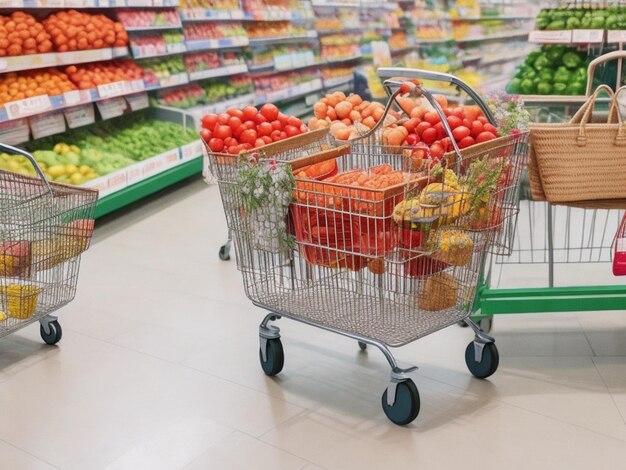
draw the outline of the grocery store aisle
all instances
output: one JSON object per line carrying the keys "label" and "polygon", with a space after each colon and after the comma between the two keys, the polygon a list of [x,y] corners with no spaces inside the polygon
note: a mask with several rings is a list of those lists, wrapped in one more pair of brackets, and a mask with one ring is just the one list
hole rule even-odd
{"label": "grocery store aisle", "polygon": [[402,429],[389,423],[380,409],[380,396],[388,380],[388,366],[378,351],[361,352],[353,341],[282,320],[281,325],[286,356],[284,372],[274,380],[264,376],[259,368],[257,334],[261,313],[246,300],[235,264],[218,261],[217,250],[226,233],[217,187],[206,187],[199,179],[99,225],[92,249],[84,256],[77,300],[60,313],[65,336],[57,348],[42,345],[35,325],[0,341],[0,468],[10,470],[33,469],[165,469],[380,469],[384,468],[467,469],[620,469],[626,459],[626,315],[622,312],[497,317],[494,331],[502,357],[499,371],[488,382],[470,378],[462,356],[472,333],[454,326],[397,351],[399,359],[420,364],[415,379],[422,398],[422,413],[412,425]]}

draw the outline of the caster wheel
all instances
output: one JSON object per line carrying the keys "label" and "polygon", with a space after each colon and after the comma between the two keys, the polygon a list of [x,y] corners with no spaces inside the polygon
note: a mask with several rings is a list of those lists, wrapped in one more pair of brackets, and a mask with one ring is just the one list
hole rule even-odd
{"label": "caster wheel", "polygon": [[225,261],[231,260],[230,259],[230,248],[229,244],[224,244],[226,245],[221,246],[219,252],[219,256],[220,260]]}
{"label": "caster wheel", "polygon": [[44,328],[40,323],[40,334],[45,343],[49,345],[53,345],[57,343],[61,340],[62,336],[62,329],[59,323],[56,320],[49,323],[50,332],[47,335]]}
{"label": "caster wheel", "polygon": [[359,347],[361,351],[365,351],[367,348],[367,344],[363,342],[359,341],[358,344]]}
{"label": "caster wheel", "polygon": [[281,372],[284,364],[284,353],[282,344],[280,339],[268,339],[266,345],[266,359],[264,362],[262,352],[259,348],[259,356],[262,368],[265,374],[269,376],[274,376]]}
{"label": "caster wheel", "polygon": [[480,321],[479,326],[480,328],[483,332],[488,334],[492,330],[493,324],[493,317],[488,317],[484,318]]}
{"label": "caster wheel", "polygon": [[395,403],[391,406],[387,404],[387,389],[382,396],[382,408],[389,420],[398,425],[406,425],[412,422],[418,416],[420,409],[420,398],[417,388],[412,380],[408,379],[397,384]]}
{"label": "caster wheel", "polygon": [[469,325],[464,321],[460,321],[459,320],[458,325],[463,328],[467,328]]}
{"label": "caster wheel", "polygon": [[499,354],[496,345],[493,343],[488,343],[484,345],[481,362],[475,362],[475,349],[474,342],[471,342],[466,349],[465,356],[466,363],[469,370],[475,377],[483,379],[488,377],[495,373],[499,364]]}

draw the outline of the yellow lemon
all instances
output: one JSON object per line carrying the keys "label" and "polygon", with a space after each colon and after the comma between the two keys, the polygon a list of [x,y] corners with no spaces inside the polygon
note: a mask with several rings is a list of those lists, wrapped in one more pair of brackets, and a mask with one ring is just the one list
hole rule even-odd
{"label": "yellow lemon", "polygon": [[66,170],[64,165],[56,165],[49,167],[47,171],[49,175],[53,178],[56,178],[61,176],[65,174]]}

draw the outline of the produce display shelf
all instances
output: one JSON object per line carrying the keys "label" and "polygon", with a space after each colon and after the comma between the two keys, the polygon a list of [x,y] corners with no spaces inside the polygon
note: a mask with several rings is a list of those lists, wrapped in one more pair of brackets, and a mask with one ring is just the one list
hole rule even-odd
{"label": "produce display shelf", "polygon": [[278,10],[274,11],[270,10],[253,12],[246,12],[242,10],[217,10],[195,9],[181,9],[180,14],[183,22],[198,22],[221,21],[237,20],[238,21],[296,21],[309,18],[306,16],[302,15],[297,12],[291,12],[283,10]]}
{"label": "produce display shelf", "polygon": [[169,77],[161,79],[158,84],[150,85],[146,85],[146,91],[150,91],[172,87],[187,84],[191,81],[187,72],[182,72],[177,74],[171,75]]}
{"label": "produce display shelf", "polygon": [[447,37],[445,38],[434,38],[430,39],[424,38],[417,38],[415,41],[416,44],[437,44],[446,43],[454,40],[453,39],[452,37]]}
{"label": "produce display shelf", "polygon": [[160,105],[159,108],[181,113],[195,117],[200,118],[205,114],[211,113],[218,114],[224,112],[230,107],[241,108],[250,105],[254,105],[256,102],[256,95],[252,93],[247,94],[236,97],[215,103],[209,104],[203,104],[184,109],[182,109]]}
{"label": "produce display shelf", "polygon": [[203,157],[197,157],[152,176],[100,198],[96,208],[95,217],[99,218],[144,198],[179,182],[201,173],[203,165]]}
{"label": "produce display shelf", "polygon": [[131,51],[134,59],[140,60],[142,59],[146,59],[164,57],[181,54],[187,52],[187,45],[183,42],[176,44],[167,44],[167,50],[163,52],[158,52],[152,47],[147,47],[143,48],[137,47],[131,45]]}
{"label": "produce display shelf", "polygon": [[244,47],[253,44],[246,36],[238,36],[234,37],[217,39],[209,39],[185,41],[186,47],[186,52],[191,52],[214,49]]}
{"label": "produce display shelf", "polygon": [[100,9],[124,7],[127,8],[136,8],[155,7],[159,8],[168,7],[175,7],[179,5],[179,0],[0,0],[0,9],[5,8],[40,9],[75,8],[96,8]]}
{"label": "produce display shelf", "polygon": [[[518,95],[523,100],[525,105],[550,105],[557,106],[580,105],[589,99],[585,96],[551,95]],[[601,97],[597,101],[608,101],[608,99]]]}
{"label": "produce display shelf", "polygon": [[99,86],[97,89],[83,90],[77,90],[57,96],[42,95],[17,101],[10,102],[0,109],[0,122],[4,122],[35,115],[64,109],[75,106],[99,101],[111,98],[135,94],[146,90],[145,84],[142,79],[133,81],[121,81]]}
{"label": "produce display shelf", "polygon": [[325,64],[322,62],[310,62],[308,63],[300,63],[292,64],[288,66],[280,66],[278,69],[274,64],[268,65],[263,65],[262,67],[250,68],[247,70],[251,73],[253,73],[256,75],[267,75],[286,72],[314,67],[318,67]]}
{"label": "produce display shelf", "polygon": [[360,54],[348,57],[344,57],[331,59],[327,59],[322,62],[327,65],[328,65],[340,63],[349,62],[362,59],[363,55],[361,54]]}
{"label": "produce display shelf", "polygon": [[498,40],[513,38],[517,38],[526,37],[529,35],[529,31],[520,30],[516,31],[512,31],[504,33],[493,34],[459,39],[456,40],[457,43],[478,42]]}
{"label": "produce display shelf", "polygon": [[489,65],[498,63],[514,61],[522,59],[526,57],[529,54],[527,53],[521,54],[495,57],[483,59],[481,62],[481,65]]}
{"label": "produce display shelf", "polygon": [[249,38],[249,46],[266,45],[288,43],[308,41],[314,39],[318,37],[316,31],[309,31],[305,34],[301,35],[293,35],[279,36],[263,38]]}
{"label": "produce display shelf", "polygon": [[256,92],[256,103],[263,103],[270,102],[270,103],[296,99],[306,95],[323,89],[322,79],[317,78],[313,80],[290,87],[286,89],[274,91],[268,93]]}
{"label": "produce display shelf", "polygon": [[353,81],[353,77],[351,74],[350,76],[338,77],[330,79],[323,79],[324,88],[333,88],[345,85]]}
{"label": "produce display shelf", "polygon": [[189,80],[192,81],[228,76],[244,73],[248,73],[248,67],[244,64],[240,64],[236,65],[232,65],[220,67],[199,71],[189,72]]}
{"label": "produce display shelf", "polygon": [[462,60],[463,63],[468,63],[475,62],[479,61],[483,59],[483,56],[479,54],[475,55],[473,55],[465,57]]}
{"label": "produce display shelf", "polygon": [[178,23],[179,24],[156,25],[141,26],[131,27],[126,26],[125,29],[128,32],[151,31],[165,30],[174,29],[182,29],[182,23]]}
{"label": "produce display shelf", "polygon": [[607,31],[603,29],[589,30],[558,30],[554,31],[540,30],[531,31],[529,35],[529,42],[536,44],[600,44],[605,42],[614,43],[622,43],[626,42],[626,31],[619,30],[611,31]]}
{"label": "produce display shelf", "polygon": [[503,21],[526,20],[531,20],[535,19],[535,16],[521,15],[504,15],[502,16],[478,16],[470,17],[448,18],[452,21],[458,22],[469,21],[475,22],[486,21],[497,21],[501,20]]}
{"label": "produce display shelf", "polygon": [[353,33],[358,33],[362,31],[362,27],[360,26],[355,26],[351,27],[346,27],[342,29],[329,29],[317,30],[317,32],[319,36],[326,35],[341,34],[350,33],[355,32]]}
{"label": "produce display shelf", "polygon": [[109,60],[128,56],[128,47],[118,47],[116,48],[108,48],[66,52],[61,52],[4,57],[0,61],[0,73],[14,72],[35,69],[84,63]]}
{"label": "produce display shelf", "polygon": [[412,46],[408,45],[408,46],[397,48],[391,48],[390,51],[391,54],[399,54],[413,51],[415,48],[415,46]]}

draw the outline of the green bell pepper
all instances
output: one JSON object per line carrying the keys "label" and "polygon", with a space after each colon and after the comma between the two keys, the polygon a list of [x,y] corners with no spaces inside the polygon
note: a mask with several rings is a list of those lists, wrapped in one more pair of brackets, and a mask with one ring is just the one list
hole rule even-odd
{"label": "green bell pepper", "polygon": [[531,79],[525,78],[527,79],[522,80],[520,84],[520,90],[522,94],[527,95],[531,95],[535,93],[535,85]]}
{"label": "green bell pepper", "polygon": [[513,78],[507,85],[505,88],[505,91],[510,94],[519,94],[521,90],[521,86],[522,80],[518,78]]}
{"label": "green bell pepper", "polygon": [[541,95],[550,95],[552,92],[552,85],[548,82],[540,82],[537,86],[537,93]]}
{"label": "green bell pepper", "polygon": [[566,94],[567,84],[558,82],[553,85],[552,91],[554,95],[564,95]]}
{"label": "green bell pepper", "polygon": [[575,69],[580,66],[582,62],[582,58],[578,53],[574,52],[566,52],[562,58],[562,62],[564,66],[570,69]]}

